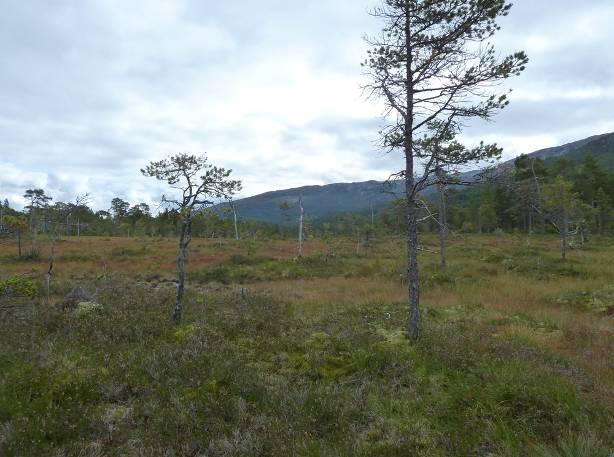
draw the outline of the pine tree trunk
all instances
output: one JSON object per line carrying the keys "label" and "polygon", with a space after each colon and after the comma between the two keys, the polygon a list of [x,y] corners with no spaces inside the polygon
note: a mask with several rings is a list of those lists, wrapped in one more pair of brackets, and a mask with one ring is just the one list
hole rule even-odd
{"label": "pine tree trunk", "polygon": [[44,315],[45,315],[45,320],[47,320],[49,311],[51,305],[50,292],[50,286],[54,264],[55,256],[55,249],[56,237],[54,233],[52,240],[51,247],[51,252],[49,262],[49,266],[47,271],[45,274],[45,283],[46,299],[46,303]]}
{"label": "pine tree trunk", "polygon": [[233,204],[232,208],[233,214],[233,218],[235,235],[235,239],[238,241],[240,238],[239,239],[239,234],[238,227],[236,210]]}
{"label": "pine tree trunk", "polygon": [[299,221],[299,229],[298,252],[298,257],[301,257],[303,253],[304,239],[303,229],[304,223],[304,209],[302,199],[302,195],[299,199],[299,206],[300,210]]}
{"label": "pine tree trunk", "polygon": [[[407,210],[407,215],[408,227],[407,231],[408,245],[408,288],[409,310],[409,317],[408,334],[411,340],[415,341],[419,338],[421,329],[421,318],[419,302],[420,296],[419,274],[417,257],[418,251],[417,218],[417,212],[415,199],[411,195],[408,199]],[[407,180],[406,186],[413,189],[413,178]]]}
{"label": "pine tree trunk", "polygon": [[412,48],[411,35],[411,2],[405,1],[405,51],[407,55],[405,72],[406,76],[407,112],[404,121],[404,137],[405,171],[405,188],[407,203],[407,217],[408,285],[409,314],[408,333],[410,340],[415,341],[419,338],[421,329],[419,272],[417,259],[418,249],[417,220],[417,213],[415,197],[415,191],[413,143],[413,104],[414,100]]}
{"label": "pine tree trunk", "polygon": [[190,219],[182,221],[179,243],[179,251],[177,264],[178,266],[178,276],[177,295],[176,304],[173,315],[173,320],[177,323],[181,322],[184,301],[185,285],[185,266],[186,250],[189,243],[190,231]]}
{"label": "pine tree trunk", "polygon": [[447,227],[446,207],[445,196],[445,185],[441,182],[439,185],[440,200],[439,198],[439,227],[440,249],[441,267],[445,269],[447,266],[446,249]]}

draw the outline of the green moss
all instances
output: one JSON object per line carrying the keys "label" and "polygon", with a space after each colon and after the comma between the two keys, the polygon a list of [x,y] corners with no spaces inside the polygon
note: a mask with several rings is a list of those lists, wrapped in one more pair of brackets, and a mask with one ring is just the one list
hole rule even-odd
{"label": "green moss", "polygon": [[496,320],[493,322],[499,325],[505,325],[514,324],[524,326],[543,333],[551,333],[560,330],[557,324],[553,322],[549,319],[531,315],[524,313],[520,313],[504,317]]}
{"label": "green moss", "polygon": [[33,278],[26,276],[12,276],[0,282],[0,298],[4,297],[11,298],[25,298],[34,299],[38,294],[39,288],[36,282]]}
{"label": "green moss", "polygon": [[528,275],[536,279],[546,280],[558,277],[563,277],[576,278],[589,276],[589,274],[577,261],[571,260],[564,261],[558,258],[548,256],[538,255],[538,253],[530,253],[523,255],[515,253],[514,255],[504,259],[501,263],[507,271]]}
{"label": "green moss", "polygon": [[[341,306],[325,302],[315,306],[289,305],[256,293],[236,294],[230,288],[204,294],[187,290],[184,321],[178,326],[169,320],[174,302],[174,291],[155,290],[112,276],[96,286],[101,307],[84,318],[51,307],[45,320],[32,317],[0,323],[0,454],[8,456],[53,455],[188,455],[463,456],[478,455],[516,456],[542,452],[563,452],[568,443],[590,438],[590,449],[600,451],[612,444],[610,406],[593,400],[591,379],[579,381],[579,368],[570,361],[520,339],[497,335],[498,323],[519,325],[545,332],[557,328],[548,318],[514,312],[501,316],[501,322],[492,322],[492,313],[480,303],[426,308],[422,340],[412,346],[405,337],[406,304],[385,302]],[[351,257],[330,261],[322,257],[283,261],[247,256],[223,265],[232,278],[235,270],[262,278],[268,275],[355,272]],[[432,287],[456,287],[443,282]],[[451,277],[462,272],[450,268]]]}
{"label": "green moss", "polygon": [[603,289],[593,290],[571,291],[558,294],[551,298],[552,302],[582,310],[605,314],[614,308],[614,287],[608,287]]}

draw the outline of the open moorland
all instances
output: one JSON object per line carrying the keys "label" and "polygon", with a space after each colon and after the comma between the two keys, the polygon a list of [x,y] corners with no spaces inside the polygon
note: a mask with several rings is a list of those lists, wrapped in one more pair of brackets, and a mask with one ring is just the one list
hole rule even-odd
{"label": "open moorland", "polygon": [[185,316],[178,326],[169,319],[174,304],[176,240],[168,239],[74,237],[56,243],[49,302],[42,287],[51,245],[37,241],[38,257],[17,260],[13,244],[0,246],[0,456],[288,456],[608,456],[614,444],[614,325],[614,242],[594,237],[584,248],[572,250],[567,261],[560,261],[556,237],[496,234],[459,236],[450,241],[448,269],[439,269],[435,237],[424,236],[420,255],[424,310],[424,336],[413,345],[404,336],[407,321],[404,240],[384,237],[362,245],[343,238],[308,241],[303,258],[296,258],[294,241],[194,240],[188,256]]}
{"label": "open moorland", "polygon": [[613,0],[522,2],[514,9],[511,0],[221,1],[97,1],[9,2],[0,18],[3,63],[0,86],[0,457],[614,457],[614,117]]}

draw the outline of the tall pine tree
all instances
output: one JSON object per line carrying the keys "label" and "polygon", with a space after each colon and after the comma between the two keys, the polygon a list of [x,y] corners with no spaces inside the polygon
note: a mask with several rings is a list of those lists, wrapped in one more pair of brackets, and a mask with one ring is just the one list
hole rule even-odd
{"label": "tall pine tree", "polygon": [[506,94],[498,92],[496,85],[511,76],[520,74],[529,59],[521,52],[499,59],[490,40],[499,28],[497,20],[509,12],[511,5],[503,0],[384,0],[383,5],[374,9],[373,15],[383,21],[383,29],[379,37],[368,40],[372,47],[364,64],[371,80],[366,89],[374,95],[382,98],[387,108],[386,117],[391,123],[381,131],[383,147],[389,150],[401,150],[404,157],[404,168],[398,175],[404,179],[406,201],[408,268],[408,292],[409,310],[408,335],[413,341],[419,337],[421,327],[419,270],[418,272],[417,194],[435,171],[436,157],[429,151],[419,149],[415,141],[432,121],[439,120],[443,133],[470,118],[488,119],[509,103]]}

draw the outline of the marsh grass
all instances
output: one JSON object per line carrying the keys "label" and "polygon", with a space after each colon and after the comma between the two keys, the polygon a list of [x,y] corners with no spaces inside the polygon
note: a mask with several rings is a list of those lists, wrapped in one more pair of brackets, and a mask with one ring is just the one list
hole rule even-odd
{"label": "marsh grass", "polygon": [[[170,320],[175,289],[158,286],[173,277],[172,240],[162,240],[145,250],[140,240],[73,240],[58,247],[68,254],[82,251],[108,261],[107,274],[96,276],[98,259],[72,257],[70,262],[58,260],[58,274],[53,283],[54,306],[47,310],[35,299],[19,305],[31,311],[20,314],[15,306],[2,312],[0,337],[0,455],[13,456],[231,456],[356,456],[559,456],[606,455],[613,445],[612,317],[606,312],[614,273],[608,259],[614,250],[607,242],[595,250],[572,251],[572,268],[581,274],[562,274],[556,258],[556,240],[496,235],[452,240],[449,269],[439,269],[436,254],[425,251],[421,257],[424,289],[425,326],[423,339],[411,347],[404,336],[406,310],[402,247],[398,239],[373,242],[367,254],[356,255],[352,241],[338,240],[333,257],[324,246],[313,246],[306,258],[294,260],[291,243],[200,242],[192,254],[185,320],[177,327]],[[77,285],[96,295],[96,306],[77,308],[63,306],[63,297]],[[520,265],[541,265],[539,273],[510,269],[504,260],[512,258]],[[135,250],[136,255],[112,255],[117,248]],[[437,240],[426,237],[424,244],[429,250]],[[20,270],[23,264],[9,264],[8,272]]]}

